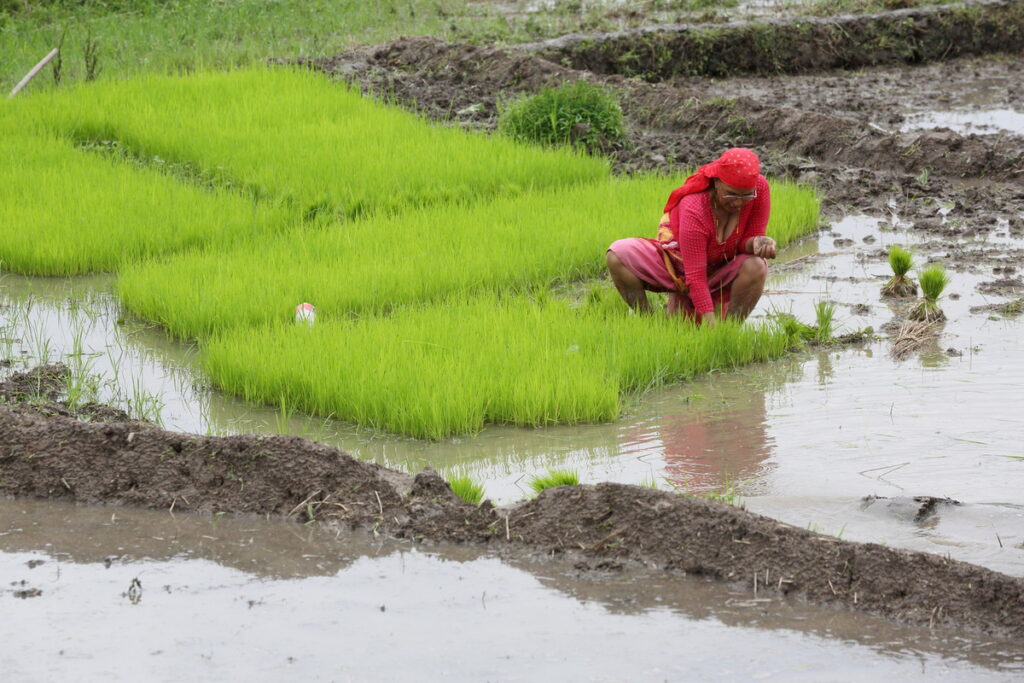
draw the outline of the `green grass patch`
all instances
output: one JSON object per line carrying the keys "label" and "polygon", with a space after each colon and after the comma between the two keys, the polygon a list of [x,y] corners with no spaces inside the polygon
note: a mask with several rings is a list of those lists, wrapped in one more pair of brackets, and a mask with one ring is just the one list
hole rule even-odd
{"label": "green grass patch", "polygon": [[[208,0],[117,0],[66,2],[30,0],[0,0],[0,53],[6,57],[0,64],[0,78],[13,85],[34,63],[56,45],[64,33],[64,83],[85,78],[85,46],[90,39],[98,45],[100,76],[122,78],[143,73],[175,73],[207,69],[220,69],[265,62],[271,58],[332,56],[355,45],[376,43],[406,35],[448,35],[496,30],[499,22],[495,12],[483,12],[463,0],[305,0],[296,3],[273,0],[233,0],[213,3]],[[31,86],[38,89],[52,82],[52,77],[44,72]]]}
{"label": "green grass patch", "polygon": [[448,482],[452,490],[458,497],[467,502],[474,505],[478,505],[482,503],[485,492],[484,486],[474,481],[467,475],[461,475],[449,479]]}
{"label": "green grass patch", "polygon": [[501,107],[498,124],[499,131],[517,141],[550,145],[579,146],[591,152],[606,150],[625,141],[626,132],[623,114],[616,95],[607,89],[581,80],[554,88],[543,89],[540,93],[504,103]]}
{"label": "green grass patch", "polygon": [[396,313],[390,317],[327,321],[311,329],[287,323],[222,332],[203,346],[206,367],[214,384],[253,403],[276,404],[283,400],[304,412],[332,416],[373,429],[431,439],[478,432],[487,422],[531,426],[607,421],[619,416],[623,398],[661,385],[784,355],[791,340],[775,326],[761,328],[725,323],[708,330],[661,316],[629,316],[623,308],[611,310],[599,304],[576,307],[543,295],[537,298],[489,295]]}
{"label": "green grass patch", "polygon": [[529,482],[529,486],[534,492],[538,494],[546,489],[561,486],[576,486],[580,484],[578,473],[572,470],[549,470],[546,474],[533,476]]}
{"label": "green grass patch", "polygon": [[33,275],[65,275],[118,270],[121,266],[187,249],[200,249],[212,245],[224,246],[243,237],[264,240],[299,219],[284,207],[255,202],[225,191],[208,191],[170,179],[161,173],[108,161],[75,149],[67,140],[48,134],[14,134],[0,116],[0,258],[5,269]]}
{"label": "green grass patch", "polygon": [[108,81],[17,99],[0,108],[0,114],[20,129],[46,128],[82,141],[117,141],[138,156],[194,166],[229,184],[250,188],[257,196],[289,199],[308,215],[323,213],[347,219],[379,211],[398,212],[422,205],[487,198],[502,194],[595,181],[609,177],[607,162],[581,154],[523,146],[506,139],[433,124],[403,110],[367,98],[346,85],[306,70],[255,68],[226,73],[199,73],[184,77],[148,76],[128,81]]}
{"label": "green grass patch", "polygon": [[[396,306],[434,301],[466,292],[522,290],[596,276],[604,272],[604,250],[617,238],[634,235],[654,236],[659,208],[670,190],[681,182],[681,178],[649,176],[628,179],[615,179],[565,190],[540,192],[471,206],[453,204],[410,212],[397,217],[380,216],[324,229],[295,232],[275,240],[245,245],[223,253],[192,253],[160,263],[144,264],[125,270],[118,287],[127,307],[141,317],[161,323],[177,337],[202,338],[228,327],[288,321],[297,302],[310,301],[318,307],[318,321],[385,312]],[[781,245],[816,228],[818,200],[812,189],[783,182],[772,182],[773,211],[769,231]]]}

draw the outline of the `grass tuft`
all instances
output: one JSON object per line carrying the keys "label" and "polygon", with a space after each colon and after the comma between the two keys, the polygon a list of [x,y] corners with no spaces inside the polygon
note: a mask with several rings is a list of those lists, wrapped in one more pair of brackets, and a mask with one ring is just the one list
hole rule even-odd
{"label": "grass tuft", "polygon": [[579,485],[579,477],[577,472],[570,470],[550,470],[544,475],[536,475],[532,477],[529,483],[532,490],[538,494],[546,489],[561,486],[574,486]]}
{"label": "grass tuft", "polygon": [[516,141],[552,145],[580,146],[590,152],[605,151],[626,140],[624,117],[616,95],[605,88],[582,81],[576,81],[507,103],[503,104],[499,113],[498,130]]}
{"label": "grass tuft", "polygon": [[458,497],[467,502],[474,505],[479,505],[483,500],[485,492],[483,485],[475,482],[467,475],[460,475],[448,480],[452,490]]}

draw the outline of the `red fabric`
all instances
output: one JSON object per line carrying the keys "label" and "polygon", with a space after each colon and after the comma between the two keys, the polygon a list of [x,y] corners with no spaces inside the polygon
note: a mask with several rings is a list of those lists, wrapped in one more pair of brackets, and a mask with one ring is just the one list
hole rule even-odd
{"label": "red fabric", "polygon": [[[681,259],[686,282],[695,311],[700,315],[714,310],[708,284],[707,272],[717,270],[725,262],[746,251],[748,241],[755,237],[765,235],[770,211],[770,193],[768,182],[760,175],[755,184],[758,196],[749,202],[741,209],[737,226],[723,244],[718,242],[712,209],[710,192],[685,195],[670,213],[670,229],[674,238],[672,242],[661,244],[673,256]],[[678,253],[673,253],[673,247],[678,248]]]}
{"label": "red fabric", "polygon": [[664,210],[665,214],[671,212],[684,196],[702,192],[708,188],[712,178],[718,178],[728,185],[741,190],[748,190],[755,187],[760,176],[759,159],[754,152],[746,148],[731,148],[725,152],[716,160],[699,168],[697,172],[687,178],[683,185],[671,193]]}
{"label": "red fabric", "polygon": [[[669,293],[666,309],[670,315],[677,314],[699,322],[692,300],[689,295],[683,295],[676,291],[675,284],[665,267],[661,254],[663,250],[657,243],[646,238],[625,238],[613,242],[609,248],[631,272],[641,280],[648,291]],[[715,305],[721,307],[722,316],[727,314],[731,291],[731,285],[746,258],[755,258],[748,254],[740,254],[713,271],[709,269],[707,276],[707,287]]]}

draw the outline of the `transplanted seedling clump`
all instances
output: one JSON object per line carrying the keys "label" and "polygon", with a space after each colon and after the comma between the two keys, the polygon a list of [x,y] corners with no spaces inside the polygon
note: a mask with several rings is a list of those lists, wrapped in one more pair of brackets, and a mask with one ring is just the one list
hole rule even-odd
{"label": "transplanted seedling clump", "polygon": [[530,481],[530,486],[535,493],[539,493],[546,489],[561,486],[574,486],[579,485],[579,476],[575,471],[569,470],[551,470],[545,475],[538,475],[533,477]]}
{"label": "transplanted seedling clump", "polygon": [[458,497],[471,504],[478,505],[482,502],[484,495],[484,485],[474,482],[468,475],[463,475],[448,480],[452,490]]}
{"label": "transplanted seedling clump", "polygon": [[935,322],[945,320],[946,316],[938,306],[937,302],[950,280],[943,267],[938,263],[924,270],[919,277],[922,291],[922,300],[910,313],[908,317],[913,320],[929,322]]}
{"label": "transplanted seedling clump", "polygon": [[911,297],[917,295],[917,285],[906,275],[912,266],[912,256],[908,251],[899,246],[893,246],[889,252],[888,259],[894,275],[882,288],[882,295],[888,297]]}

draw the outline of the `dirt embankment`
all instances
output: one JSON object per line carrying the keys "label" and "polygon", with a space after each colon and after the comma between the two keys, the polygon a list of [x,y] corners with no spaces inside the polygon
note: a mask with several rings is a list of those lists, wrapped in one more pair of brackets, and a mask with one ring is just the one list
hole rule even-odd
{"label": "dirt embankment", "polygon": [[894,63],[916,63],[956,57],[1024,49],[1024,6],[1016,0],[982,0],[960,4],[898,10],[883,13],[820,18],[804,17],[733,22],[726,24],[689,25],[685,24],[659,25],[609,33],[572,34],[546,41],[518,46],[551,61],[599,74],[619,74],[659,81],[679,75],[721,77],[745,73],[790,73],[811,70],[866,67]]}
{"label": "dirt embankment", "polygon": [[[557,488],[504,510],[486,503],[478,507],[459,500],[440,477],[428,469],[414,477],[355,459],[337,449],[296,437],[280,436],[205,437],[169,432],[144,422],[89,422],[38,408],[46,402],[34,396],[35,405],[17,404],[18,395],[8,393],[0,410],[0,490],[1,494],[182,511],[271,515],[365,529],[415,540],[486,544],[496,549],[515,547],[576,558],[592,568],[623,568],[635,563],[742,584],[761,597],[785,595],[879,615],[903,622],[1011,637],[1024,637],[1024,582],[989,570],[936,556],[848,542],[793,527],[723,504],[645,488],[615,484]],[[9,385],[32,384],[49,373],[16,376]]]}
{"label": "dirt embankment", "polygon": [[940,176],[976,177],[997,174],[1006,179],[1024,175],[1024,140],[1010,136],[963,135],[947,130],[893,133],[854,118],[794,107],[771,105],[770,98],[706,96],[704,87],[691,80],[682,88],[667,84],[650,84],[617,76],[601,78],[513,50],[448,43],[434,38],[407,38],[380,46],[304,63],[357,84],[366,90],[396,99],[435,119],[457,122],[472,127],[493,128],[501,99],[584,78],[612,86],[623,94],[623,108],[631,129],[630,144],[611,152],[621,171],[699,163],[729,145],[744,144],[799,159],[809,168],[824,163],[916,175],[926,168]]}

